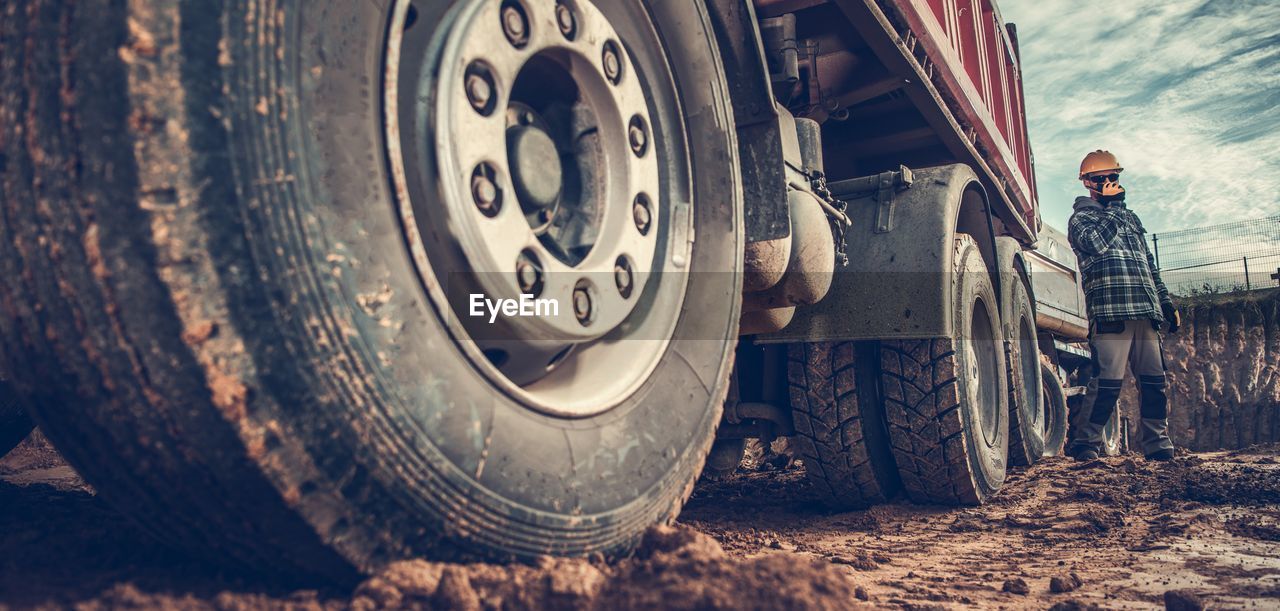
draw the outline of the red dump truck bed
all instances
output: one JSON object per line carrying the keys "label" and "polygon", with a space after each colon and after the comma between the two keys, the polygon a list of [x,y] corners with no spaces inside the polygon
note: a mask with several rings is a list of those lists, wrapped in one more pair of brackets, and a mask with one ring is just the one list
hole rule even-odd
{"label": "red dump truck bed", "polygon": [[998,176],[1006,182],[1020,212],[1033,230],[1038,228],[1033,158],[1027,134],[1025,109],[1016,30],[1011,24],[1006,26],[993,0],[889,0],[884,3],[909,27],[923,52],[937,68],[933,71],[934,81],[962,125],[972,131],[969,135]]}
{"label": "red dump truck bed", "polygon": [[[983,179],[996,204],[995,209],[1005,225],[1002,232],[1032,244],[1040,226],[1034,172],[1034,161],[1028,138],[1016,29],[1004,23],[993,0],[755,0],[757,12],[765,18],[789,14],[798,15],[800,36],[817,42],[817,74],[823,93],[822,121],[828,114],[846,126],[824,125],[829,175],[836,177],[862,175],[893,169],[899,162],[915,168],[960,162],[971,166]],[[912,112],[905,113],[894,103],[907,104]],[[813,110],[801,110],[797,116],[813,116]]]}

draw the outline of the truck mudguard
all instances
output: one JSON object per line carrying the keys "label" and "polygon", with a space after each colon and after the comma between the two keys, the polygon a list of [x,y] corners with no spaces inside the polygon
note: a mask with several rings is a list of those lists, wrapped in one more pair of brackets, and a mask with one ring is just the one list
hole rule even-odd
{"label": "truck mudguard", "polygon": [[[1000,279],[1001,283],[1013,281],[1026,281],[1028,294],[1033,304],[1037,302],[1030,278],[1030,268],[1025,258],[1022,246],[1016,239],[1009,236],[1000,236],[996,238],[997,262],[997,268],[1001,275]],[[1009,312],[1001,312],[1002,319],[1008,319]]]}
{"label": "truck mudguard", "polygon": [[974,234],[990,267],[995,260],[985,212],[987,194],[974,171],[965,165],[957,164],[914,171],[914,185],[893,195],[890,230],[877,233],[877,216],[881,214],[876,191],[856,199],[847,198],[847,212],[853,223],[846,234],[849,265],[836,271],[832,286],[824,301],[798,310],[792,322],[783,331],[756,338],[761,343],[813,342],[870,339],[904,339],[948,336],[953,332],[951,280],[954,238],[958,227]]}

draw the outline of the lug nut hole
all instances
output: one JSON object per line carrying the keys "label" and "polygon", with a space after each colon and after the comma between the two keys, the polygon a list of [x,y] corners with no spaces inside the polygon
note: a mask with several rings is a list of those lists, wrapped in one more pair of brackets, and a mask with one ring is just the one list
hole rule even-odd
{"label": "lug nut hole", "polygon": [[487,217],[492,218],[498,215],[501,210],[504,194],[497,177],[497,171],[494,166],[486,162],[482,162],[473,170],[470,187],[474,203],[479,211]]}
{"label": "lug nut hole", "polygon": [[631,118],[628,130],[628,141],[633,152],[638,157],[644,157],[647,151],[649,144],[649,134],[648,127],[644,119],[640,115],[636,115]]}
{"label": "lug nut hole", "polygon": [[541,295],[545,284],[543,268],[536,254],[532,250],[526,249],[520,253],[517,259],[515,273],[518,286],[522,294],[531,295],[536,298]]}
{"label": "lug nut hole", "polygon": [[508,41],[518,49],[522,49],[528,44],[530,36],[530,23],[525,10],[519,1],[508,0],[501,5],[500,16],[502,29]]}
{"label": "lug nut hole", "polygon": [[464,86],[467,99],[474,110],[483,116],[490,116],[496,108],[498,96],[492,71],[483,62],[475,61],[468,66],[464,74]]}
{"label": "lug nut hole", "polygon": [[605,43],[602,56],[602,66],[605,76],[612,84],[616,85],[620,83],[623,77],[623,65],[620,47],[616,42],[610,40]]}
{"label": "lug nut hole", "polygon": [[594,288],[589,281],[585,279],[581,279],[576,284],[572,296],[572,308],[575,316],[580,324],[585,327],[590,325],[594,321],[596,312],[596,300]]}
{"label": "lug nut hole", "polygon": [[563,1],[557,3],[555,11],[557,24],[562,34],[566,39],[571,41],[575,39],[577,34],[577,28],[576,17],[572,6]]}
{"label": "lug nut hole", "polygon": [[634,273],[632,265],[629,259],[625,255],[621,255],[615,260],[614,274],[615,284],[621,296],[625,299],[629,299],[632,294],[634,286]]}
{"label": "lug nut hole", "polygon": [[636,197],[633,203],[633,220],[637,229],[641,235],[648,235],[652,224],[652,205],[648,196],[643,193],[639,193]]}

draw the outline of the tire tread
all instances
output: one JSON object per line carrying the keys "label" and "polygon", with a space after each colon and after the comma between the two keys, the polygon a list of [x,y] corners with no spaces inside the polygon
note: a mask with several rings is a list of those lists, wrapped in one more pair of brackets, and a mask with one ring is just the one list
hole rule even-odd
{"label": "tire tread", "polygon": [[804,464],[807,478],[834,504],[845,507],[863,507],[888,500],[896,490],[896,483],[882,475],[886,466],[880,466],[881,474],[877,473],[876,459],[867,436],[882,434],[873,430],[864,410],[877,408],[863,405],[859,399],[856,372],[858,365],[853,342],[793,344],[788,351],[788,383],[796,431],[792,444]]}

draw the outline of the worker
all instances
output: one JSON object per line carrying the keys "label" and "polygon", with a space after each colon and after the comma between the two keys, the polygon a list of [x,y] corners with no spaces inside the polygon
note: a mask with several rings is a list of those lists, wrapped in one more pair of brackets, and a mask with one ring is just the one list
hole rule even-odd
{"label": "worker", "polygon": [[1137,379],[1140,393],[1141,447],[1146,459],[1165,461],[1174,457],[1173,445],[1168,434],[1168,409],[1166,391],[1166,372],[1160,334],[1161,324],[1172,334],[1181,324],[1179,315],[1160,276],[1145,239],[1145,229],[1136,214],[1125,205],[1126,191],[1120,183],[1122,168],[1113,154],[1099,149],[1088,154],[1081,163],[1079,177],[1090,195],[1077,197],[1069,224],[1069,241],[1079,261],[1082,273],[1090,326],[1090,338],[1096,387],[1090,384],[1091,406],[1087,421],[1075,427],[1068,453],[1079,461],[1096,460],[1102,451],[1103,429],[1116,410],[1127,363]]}

